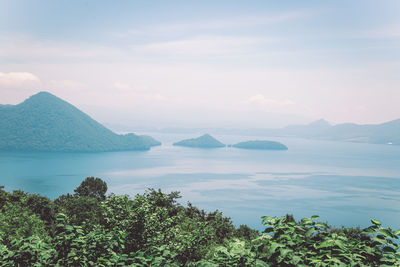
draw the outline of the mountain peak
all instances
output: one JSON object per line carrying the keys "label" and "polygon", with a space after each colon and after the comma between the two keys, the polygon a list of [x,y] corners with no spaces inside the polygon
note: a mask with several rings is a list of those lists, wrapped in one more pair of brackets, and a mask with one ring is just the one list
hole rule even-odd
{"label": "mountain peak", "polygon": [[311,127],[311,125],[318,126],[332,126],[329,122],[322,118],[321,119],[314,121],[309,124]]}
{"label": "mountain peak", "polygon": [[41,91],[29,97],[28,99],[43,99],[52,98],[61,99],[59,98],[53,94],[49,92],[45,91]]}
{"label": "mountain peak", "polygon": [[70,105],[70,104],[58,97],[50,93],[45,91],[42,91],[33,95],[28,98],[23,102],[20,104],[37,104],[44,105],[58,103],[64,103]]}

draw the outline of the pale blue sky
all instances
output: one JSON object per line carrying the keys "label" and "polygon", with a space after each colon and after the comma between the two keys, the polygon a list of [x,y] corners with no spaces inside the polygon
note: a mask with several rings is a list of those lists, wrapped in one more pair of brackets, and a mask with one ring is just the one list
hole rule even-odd
{"label": "pale blue sky", "polygon": [[49,91],[74,104],[102,122],[146,126],[207,126],[274,127],[296,122],[305,122],[322,117],[336,123],[344,122],[375,123],[400,118],[400,1],[231,1],[35,1],[1,0],[0,5],[0,103],[17,103],[39,90]]}

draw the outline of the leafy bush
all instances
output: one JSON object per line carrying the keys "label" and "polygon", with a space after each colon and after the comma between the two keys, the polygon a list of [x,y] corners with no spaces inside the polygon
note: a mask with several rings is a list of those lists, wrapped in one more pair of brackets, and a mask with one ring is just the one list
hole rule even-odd
{"label": "leafy bush", "polygon": [[318,217],[304,218],[297,222],[291,214],[281,217],[261,217],[266,229],[261,234],[245,225],[235,228],[230,219],[225,217],[219,211],[209,212],[196,208],[190,202],[186,207],[176,202],[180,196],[178,192],[166,194],[158,190],[151,189],[132,198],[126,195],[120,196],[112,194],[106,197],[106,184],[98,178],[89,177],[75,191],[75,195],[66,194],[53,201],[36,194],[31,195],[22,191],[6,192],[0,186],[0,258],[1,266],[400,266],[399,237],[400,231],[383,227],[379,221],[371,220],[372,225],[366,229],[354,228],[334,228],[325,223],[317,221]]}

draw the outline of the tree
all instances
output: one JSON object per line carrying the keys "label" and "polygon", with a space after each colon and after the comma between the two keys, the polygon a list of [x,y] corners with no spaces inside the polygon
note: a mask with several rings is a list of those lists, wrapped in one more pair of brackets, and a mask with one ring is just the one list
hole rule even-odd
{"label": "tree", "polygon": [[105,199],[105,194],[107,190],[107,186],[106,182],[105,182],[99,178],[89,177],[87,177],[81,184],[81,185],[74,190],[76,196],[80,197],[83,196],[95,198],[101,201]]}

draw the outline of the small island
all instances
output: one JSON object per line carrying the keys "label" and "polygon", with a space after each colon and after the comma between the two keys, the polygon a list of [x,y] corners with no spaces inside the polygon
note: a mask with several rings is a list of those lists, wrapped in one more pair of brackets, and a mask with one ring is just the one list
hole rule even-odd
{"label": "small island", "polygon": [[251,141],[247,141],[238,143],[233,145],[233,147],[245,149],[249,149],[266,150],[287,150],[288,148],[287,146],[281,143],[274,141],[258,140],[255,140]]}
{"label": "small island", "polygon": [[210,135],[209,134],[205,134],[197,138],[188,139],[177,142],[172,145],[177,146],[192,147],[199,148],[214,148],[225,147],[225,144],[222,143]]}

